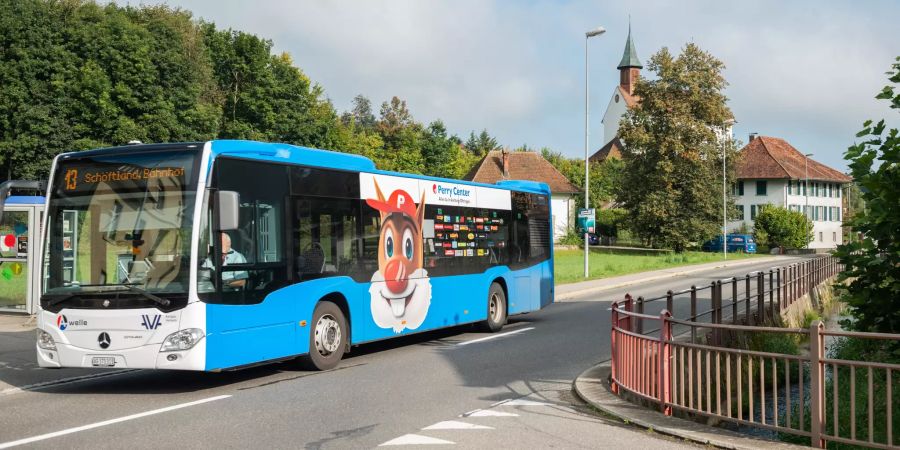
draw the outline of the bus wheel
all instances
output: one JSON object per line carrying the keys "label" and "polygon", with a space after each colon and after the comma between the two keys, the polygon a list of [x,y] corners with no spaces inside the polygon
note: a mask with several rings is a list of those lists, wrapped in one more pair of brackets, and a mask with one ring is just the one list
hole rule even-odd
{"label": "bus wheel", "polygon": [[507,317],[506,298],[502,287],[497,283],[492,283],[488,293],[488,316],[482,327],[485,331],[492,332],[496,332],[502,329],[506,322]]}
{"label": "bus wheel", "polygon": [[346,340],[348,336],[346,320],[342,311],[336,304],[328,301],[322,301],[315,307],[310,333],[309,352],[304,362],[307,367],[314,370],[328,370],[334,368],[341,360],[346,347]]}

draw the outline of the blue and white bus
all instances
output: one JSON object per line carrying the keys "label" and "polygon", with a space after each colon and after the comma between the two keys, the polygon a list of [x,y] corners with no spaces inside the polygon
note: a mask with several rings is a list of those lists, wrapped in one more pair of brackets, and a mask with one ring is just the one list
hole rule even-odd
{"label": "blue and white bus", "polygon": [[287,145],[244,141],[214,141],[202,143],[135,145],[63,154],[54,159],[47,195],[42,268],[43,291],[38,312],[37,358],[41,367],[119,367],[217,371],[300,357],[311,367],[322,370],[334,367],[352,346],[402,335],[477,322],[490,332],[500,330],[508,316],[537,310],[551,303],[554,295],[550,193],[546,184],[524,181],[505,181],[492,185],[381,171],[365,157]]}

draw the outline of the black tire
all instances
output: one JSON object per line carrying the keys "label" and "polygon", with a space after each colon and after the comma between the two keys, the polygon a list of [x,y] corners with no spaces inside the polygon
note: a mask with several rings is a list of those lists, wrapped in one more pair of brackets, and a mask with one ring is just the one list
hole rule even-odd
{"label": "black tire", "polygon": [[503,289],[498,283],[494,282],[489,289],[487,301],[487,318],[482,324],[482,329],[487,332],[495,332],[500,331],[507,321],[507,300]]}
{"label": "black tire", "polygon": [[344,354],[349,333],[345,317],[341,309],[335,304],[329,301],[320,301],[315,308],[312,321],[310,323],[309,352],[301,361],[304,366],[311,370],[330,370],[337,366]]}

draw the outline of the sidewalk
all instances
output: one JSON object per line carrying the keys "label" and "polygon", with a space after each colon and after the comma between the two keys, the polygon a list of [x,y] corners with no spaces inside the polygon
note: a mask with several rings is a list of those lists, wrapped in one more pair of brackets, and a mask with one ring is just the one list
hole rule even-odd
{"label": "sidewalk", "polygon": [[11,332],[32,331],[36,326],[35,316],[24,314],[0,314],[0,332]]}
{"label": "sidewalk", "polygon": [[771,263],[772,267],[778,266],[780,261],[792,258],[788,256],[773,256],[767,257],[755,258],[690,265],[636,273],[620,276],[559,285],[555,286],[555,301],[562,301],[586,294],[624,287],[631,285],[679,276],[713,269],[765,263]]}
{"label": "sidewalk", "polygon": [[793,450],[808,449],[808,447],[751,437],[732,431],[705,425],[695,422],[670,416],[666,416],[656,410],[646,408],[622,399],[612,393],[609,389],[610,366],[608,361],[589,368],[573,381],[573,389],[580,398],[595,408],[618,419],[655,432],[680,438],[693,442],[714,447],[739,450],[761,449],[766,450]]}

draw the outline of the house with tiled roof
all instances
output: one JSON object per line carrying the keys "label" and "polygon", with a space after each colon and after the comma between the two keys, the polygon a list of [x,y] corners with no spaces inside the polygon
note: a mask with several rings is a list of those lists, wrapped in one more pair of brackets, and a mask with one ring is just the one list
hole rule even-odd
{"label": "house with tiled roof", "polygon": [[736,181],[733,187],[734,200],[738,208],[738,216],[729,222],[729,230],[736,230],[744,226],[750,230],[761,207],[770,204],[805,213],[814,224],[814,237],[808,248],[819,249],[831,249],[842,243],[842,192],[852,180],[849,176],[814,160],[781,138],[751,135],[748,144],[739,152],[736,170]]}
{"label": "house with tiled roof", "polygon": [[526,151],[511,152],[507,150],[491,151],[477,164],[470,171],[463,179],[471,181],[492,184],[502,180],[525,180],[542,182],[548,185],[551,191],[551,212],[553,216],[554,230],[554,241],[565,235],[570,226],[570,220],[574,215],[576,206],[573,198],[574,194],[580,192],[579,188],[570,183],[568,179],[538,153]]}

